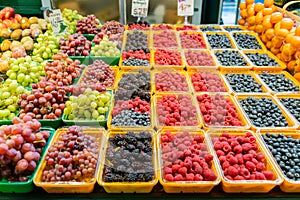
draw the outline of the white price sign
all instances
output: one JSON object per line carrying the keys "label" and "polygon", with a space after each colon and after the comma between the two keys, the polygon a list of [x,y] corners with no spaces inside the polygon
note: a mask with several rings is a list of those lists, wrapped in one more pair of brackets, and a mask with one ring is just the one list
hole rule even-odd
{"label": "white price sign", "polygon": [[52,28],[53,32],[57,34],[58,33],[62,33],[65,29],[66,27],[63,22],[62,14],[60,10],[61,9],[57,9],[53,10],[49,10],[47,11],[47,15],[50,21]]}
{"label": "white price sign", "polygon": [[194,15],[194,0],[178,0],[178,16],[190,16]]}
{"label": "white price sign", "polygon": [[148,13],[148,10],[149,0],[132,0],[132,4],[131,15],[137,17],[146,17]]}

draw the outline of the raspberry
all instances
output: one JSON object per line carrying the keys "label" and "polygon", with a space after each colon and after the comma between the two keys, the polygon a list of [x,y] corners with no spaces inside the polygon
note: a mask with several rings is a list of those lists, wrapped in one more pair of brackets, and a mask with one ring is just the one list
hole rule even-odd
{"label": "raspberry", "polygon": [[266,180],[266,178],[264,174],[260,172],[255,172],[255,179],[258,180]]}
{"label": "raspberry", "polygon": [[197,162],[193,162],[192,167],[193,168],[195,169],[197,167],[201,165]]}
{"label": "raspberry", "polygon": [[218,142],[214,143],[214,149],[217,150],[221,150],[223,148],[223,144],[221,142]]}
{"label": "raspberry", "polygon": [[180,173],[184,178],[186,176],[187,172],[187,168],[185,167],[181,167],[178,171],[179,175]]}
{"label": "raspberry", "polygon": [[223,132],[221,135],[222,137],[229,138],[229,133],[227,132]]}
{"label": "raspberry", "polygon": [[172,162],[165,162],[164,165],[166,167],[172,168]]}
{"label": "raspberry", "polygon": [[249,151],[251,148],[252,147],[250,143],[246,143],[242,144],[243,153],[244,151],[245,153]]}
{"label": "raspberry", "polygon": [[[222,141],[223,145],[224,145],[228,144],[227,139],[226,137],[221,137],[223,136],[219,137],[219,141]],[[222,116],[221,115],[221,117],[222,117]],[[224,142],[226,143],[223,143]]]}
{"label": "raspberry", "polygon": [[225,161],[222,165],[222,169],[225,169],[229,167],[230,165],[231,164],[227,161]]}
{"label": "raspberry", "polygon": [[186,181],[194,181],[194,174],[192,173],[190,173],[186,175]]}
{"label": "raspberry", "polygon": [[251,174],[249,180],[256,180],[256,178],[255,174]]}
{"label": "raspberry", "polygon": [[184,180],[181,174],[177,174],[174,178],[174,181],[183,181]]}
{"label": "raspberry", "polygon": [[239,174],[239,172],[235,167],[231,166],[229,166],[228,169],[228,175],[231,175],[229,176],[234,177]]}
{"label": "raspberry", "polygon": [[252,161],[256,166],[259,162],[254,158],[253,157]]}
{"label": "raspberry", "polygon": [[203,179],[203,178],[200,174],[196,174],[194,177],[194,180],[197,181],[202,181]]}
{"label": "raspberry", "polygon": [[264,168],[266,168],[264,163],[260,162],[256,165],[256,170],[258,171],[262,171],[266,169]]}
{"label": "raspberry", "polygon": [[177,147],[178,150],[182,151],[186,150],[187,147],[183,144],[179,144]]}
{"label": "raspberry", "polygon": [[204,136],[195,135],[197,136],[194,137],[194,141],[198,142],[199,143],[203,143],[204,139]]}
{"label": "raspberry", "polygon": [[242,176],[238,175],[234,177],[234,180],[244,180],[246,179]]}
{"label": "raspberry", "polygon": [[216,153],[218,157],[223,156],[226,154],[221,150],[217,150]]}
{"label": "raspberry", "polygon": [[187,168],[191,168],[192,166],[192,159],[190,157],[186,157],[184,161],[184,166]]}
{"label": "raspberry", "polygon": [[250,180],[250,174],[249,170],[245,168],[241,168],[239,174],[244,177],[244,178],[248,180],[249,178]]}
{"label": "raspberry", "polygon": [[234,152],[237,153],[242,153],[243,149],[241,145],[236,145],[233,149]]}
{"label": "raspberry", "polygon": [[227,160],[226,157],[227,156],[221,156],[220,155],[219,160],[221,164]]}
{"label": "raspberry", "polygon": [[172,174],[166,174],[165,176],[165,180],[170,181],[170,182],[173,181],[174,177],[173,178]]}
{"label": "raspberry", "polygon": [[194,168],[195,173],[200,174],[202,174],[203,171],[201,166],[200,165]]}
{"label": "raspberry", "polygon": [[177,173],[181,166],[177,164],[176,164],[172,166],[172,171],[173,173]]}
{"label": "raspberry", "polygon": [[259,161],[263,161],[265,158],[264,154],[263,154],[260,152],[258,152],[256,156],[256,159]]}
{"label": "raspberry", "polygon": [[245,136],[246,137],[253,137],[251,132],[247,132]]}
{"label": "raspberry", "polygon": [[267,180],[273,180],[273,176],[274,176],[273,172],[269,171],[263,171],[263,173]]}
{"label": "raspberry", "polygon": [[217,176],[216,175],[213,171],[214,170],[208,169],[203,172],[203,176],[205,181],[212,181],[216,180]]}
{"label": "raspberry", "polygon": [[208,155],[204,155],[206,156],[204,157],[206,162],[208,163],[212,161],[213,160],[213,156],[209,154],[206,154]]}
{"label": "raspberry", "polygon": [[200,160],[200,156],[196,155],[194,155],[192,159],[193,163],[194,162],[200,163],[201,159]]}
{"label": "raspberry", "polygon": [[209,166],[205,161],[201,161],[200,164],[201,167],[204,168],[206,167],[209,168]]}
{"label": "raspberry", "polygon": [[232,180],[234,179],[230,176],[229,175],[225,176],[228,180]]}
{"label": "raspberry", "polygon": [[238,161],[238,165],[239,163],[240,165],[244,163],[243,155],[241,153],[237,154],[236,154],[235,158],[236,157]]}
{"label": "raspberry", "polygon": [[257,151],[258,149],[258,145],[256,143],[252,143],[251,145],[251,149]]}
{"label": "raspberry", "polygon": [[253,162],[249,161],[247,161],[245,165],[245,166],[250,172],[254,171],[256,166]]}
{"label": "raspberry", "polygon": [[243,159],[246,161],[252,161],[253,157],[253,155],[251,154],[245,154],[244,156],[243,154]]}
{"label": "raspberry", "polygon": [[228,144],[223,146],[223,151],[227,153],[231,151],[232,149],[230,145]]}
{"label": "raspberry", "polygon": [[250,136],[249,138],[249,142],[252,143],[256,143],[256,138],[254,136]]}
{"label": "raspberry", "polygon": [[231,157],[229,160],[229,162],[231,165],[238,164],[238,159],[235,157]]}
{"label": "raspberry", "polygon": [[172,168],[166,167],[165,166],[163,172],[164,170],[164,174],[172,174]]}
{"label": "raspberry", "polygon": [[236,141],[233,141],[229,144],[233,147],[234,147],[240,144]]}
{"label": "raspberry", "polygon": [[190,156],[192,152],[190,150],[186,150],[185,152],[184,150],[184,156],[186,157]]}
{"label": "raspberry", "polygon": [[169,142],[169,137],[166,135],[162,135],[161,137],[161,141],[164,142]]}

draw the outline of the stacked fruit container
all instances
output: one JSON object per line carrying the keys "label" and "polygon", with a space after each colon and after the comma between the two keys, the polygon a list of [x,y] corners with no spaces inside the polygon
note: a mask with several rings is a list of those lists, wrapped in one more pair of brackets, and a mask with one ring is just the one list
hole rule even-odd
{"label": "stacked fruit container", "polygon": [[[115,21],[109,21],[101,25],[94,15],[84,17],[66,9],[63,14],[69,32],[54,36],[51,29],[41,31],[33,50],[25,57],[9,59],[9,68],[6,73],[7,78],[0,89],[1,98],[0,121],[0,192],[12,192],[23,193],[32,191],[35,186],[43,188],[47,193],[90,193],[98,189],[97,184],[108,193],[150,193],[157,187],[168,193],[209,193],[220,184],[225,193],[267,193],[277,186],[284,192],[300,192],[300,144],[299,140],[300,120],[300,83],[284,69],[288,67],[267,49],[256,33],[241,26],[151,24],[144,22],[131,23],[125,26]],[[52,51],[41,47],[47,39]]]}

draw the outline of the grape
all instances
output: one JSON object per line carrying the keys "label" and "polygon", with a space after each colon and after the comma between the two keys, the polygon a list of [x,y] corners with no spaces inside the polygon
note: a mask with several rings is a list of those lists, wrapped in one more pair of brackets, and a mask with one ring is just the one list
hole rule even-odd
{"label": "grape", "polygon": [[98,44],[100,45],[96,45],[91,48],[91,55],[94,56],[102,56],[109,57],[116,56],[120,56],[120,51],[117,47],[117,42],[113,42],[109,41],[108,37],[104,37],[100,43]]}
{"label": "grape", "polygon": [[89,120],[94,119],[100,120],[98,119],[104,120],[107,112],[109,110],[111,98],[112,98],[111,94],[107,92],[105,93],[101,93],[97,91],[94,90],[94,91],[89,88],[87,88],[84,92],[84,93],[79,95],[78,97],[72,96],[71,96],[69,101],[66,102],[66,107],[63,114],[67,115],[67,119],[72,120]]}
{"label": "grape", "polygon": [[62,13],[62,16],[64,20],[64,23],[67,27],[67,29],[70,34],[74,34],[76,31],[76,24],[77,20],[79,20],[83,18],[83,16],[79,14],[77,10],[73,10],[65,8]]}
{"label": "grape", "polygon": [[101,25],[99,21],[96,17],[95,15],[88,15],[88,16],[81,19],[77,21],[76,26],[76,33],[83,34],[98,34],[96,33],[100,32]]}
{"label": "grape", "polygon": [[[13,125],[5,125],[0,127],[0,182],[2,178],[4,178],[9,181],[28,181],[28,177],[30,177],[36,169],[37,163],[40,159],[42,151],[41,147],[45,146],[45,142],[49,139],[50,133],[47,131],[40,131],[41,124],[37,120],[33,119],[29,116],[23,116],[28,121],[24,122],[19,118],[15,117],[13,120]],[[24,137],[22,135],[25,129],[30,133]],[[35,140],[38,134],[40,140]]]}
{"label": "grape", "polygon": [[93,44],[84,37],[84,36],[77,34],[72,34],[74,35],[69,35],[67,39],[61,38],[59,42],[59,43],[61,46],[62,52],[68,55],[69,56],[88,56],[92,45]]}
{"label": "grape", "polygon": [[94,179],[97,163],[99,151],[99,143],[98,139],[88,134],[84,134],[82,129],[78,126],[70,126],[66,132],[61,134],[51,147],[49,149],[45,158],[47,165],[44,167],[42,175],[42,181],[46,182],[69,181],[81,182],[84,181],[91,181]]}
{"label": "grape", "polygon": [[[55,55],[59,50],[60,49],[59,42],[60,37],[48,34],[49,33],[44,33],[46,34],[40,34],[38,38],[37,39],[37,43],[34,44],[34,48],[32,54],[34,56],[42,57],[43,59],[48,60],[46,59],[51,59],[53,55]],[[34,67],[33,71],[37,71],[36,67],[35,69]]]}

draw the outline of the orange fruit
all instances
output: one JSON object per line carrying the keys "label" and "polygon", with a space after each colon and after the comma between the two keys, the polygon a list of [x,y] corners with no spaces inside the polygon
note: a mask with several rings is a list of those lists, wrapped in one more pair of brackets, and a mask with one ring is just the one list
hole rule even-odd
{"label": "orange fruit", "polygon": [[269,40],[271,40],[274,36],[275,35],[274,30],[272,27],[271,29],[267,29],[265,32],[266,38]]}
{"label": "orange fruit", "polygon": [[256,17],[254,16],[252,16],[248,18],[247,21],[250,26],[255,25],[255,23],[256,19],[255,21]]}
{"label": "orange fruit", "polygon": [[280,38],[285,39],[286,37],[289,33],[290,32],[286,29],[282,28],[278,29],[275,29],[275,35]]}
{"label": "orange fruit", "polygon": [[264,29],[263,25],[260,24],[255,26],[255,31],[260,34],[261,33],[265,30]]}
{"label": "orange fruit", "polygon": [[300,26],[297,26],[295,30],[295,34],[296,36],[300,36]]}
{"label": "orange fruit", "polygon": [[280,52],[280,49],[272,47],[270,50],[272,53],[276,55],[277,54]]}
{"label": "orange fruit", "polygon": [[263,20],[263,24],[262,24],[266,30],[267,29],[273,28],[273,26],[271,22],[270,23],[270,18],[266,18]]}
{"label": "orange fruit", "polygon": [[267,8],[271,7],[274,3],[274,0],[264,0],[264,6]]}
{"label": "orange fruit", "polygon": [[261,10],[260,13],[259,11],[255,17],[255,23],[258,24],[262,24],[263,20],[263,14]]}
{"label": "orange fruit", "polygon": [[255,31],[255,27],[256,27],[254,24],[253,26],[249,26],[248,29],[248,30]]}
{"label": "orange fruit", "polygon": [[280,60],[281,60],[285,62],[289,62],[292,58],[292,56],[290,55],[286,55],[281,53]]}
{"label": "orange fruit", "polygon": [[300,52],[298,49],[294,55],[294,58],[298,60],[296,61],[298,66],[300,63],[299,58],[300,60]]}
{"label": "orange fruit", "polygon": [[275,55],[277,58],[281,60],[281,53],[279,53]]}
{"label": "orange fruit", "polygon": [[254,3],[256,1],[254,0],[246,0],[246,4],[249,5]]}
{"label": "orange fruit", "polygon": [[277,11],[277,7],[274,5],[273,4],[270,8],[274,11],[272,12],[276,12]]}
{"label": "orange fruit", "polygon": [[243,19],[246,19],[248,15],[247,12],[247,10],[245,9],[243,10],[241,10],[240,15]]}
{"label": "orange fruit", "polygon": [[250,6],[252,7],[247,8],[247,12],[248,16],[254,16],[255,14],[254,6]]}
{"label": "orange fruit", "polygon": [[284,28],[288,30],[291,30],[292,29],[294,25],[294,21],[290,18],[283,18],[281,21],[281,26],[279,27]]}
{"label": "orange fruit", "polygon": [[285,43],[287,44],[282,45],[282,54],[284,54],[290,56],[294,54],[296,50],[295,47],[294,47],[289,43]]}
{"label": "orange fruit", "polygon": [[294,69],[296,64],[296,61],[294,60],[292,60],[288,62],[287,67],[288,71],[292,73],[294,73]]}
{"label": "orange fruit", "polygon": [[281,21],[283,18],[283,17],[282,13],[278,12],[275,12],[271,14],[271,19],[270,17],[271,23],[276,24],[276,23]]}
{"label": "orange fruit", "polygon": [[[295,64],[293,73],[299,73],[300,71],[300,60],[298,59],[297,59]],[[298,80],[299,80],[299,79],[298,78]]]}
{"label": "orange fruit", "polygon": [[272,8],[264,8],[263,11],[263,15],[266,16],[267,15],[271,15],[273,12]]}
{"label": "orange fruit", "polygon": [[241,2],[239,5],[239,9],[241,10],[246,9],[246,3],[245,2]]}
{"label": "orange fruit", "polygon": [[295,34],[292,32],[291,32],[286,36],[285,41],[287,43],[291,43],[292,38]]}
{"label": "orange fruit", "polygon": [[294,76],[294,78],[298,80],[299,82],[300,80],[300,73],[295,73]]}
{"label": "orange fruit", "polygon": [[238,24],[241,25],[245,25],[245,20],[242,18],[238,20]]}
{"label": "orange fruit", "polygon": [[276,48],[280,48],[283,43],[283,39],[280,38],[276,36],[274,37],[273,37],[271,41],[272,45],[272,47]]}
{"label": "orange fruit", "polygon": [[268,41],[268,40],[265,34],[264,34],[260,37],[263,43],[267,43]]}
{"label": "orange fruit", "polygon": [[298,48],[296,49],[300,48],[300,36],[293,36],[291,40],[291,44],[296,48]]}
{"label": "orange fruit", "polygon": [[270,49],[272,45],[271,41],[268,41],[266,44],[267,49]]}
{"label": "orange fruit", "polygon": [[264,4],[260,3],[256,3],[254,6],[254,9],[256,13],[257,13],[264,9]]}

